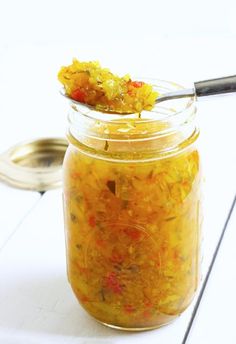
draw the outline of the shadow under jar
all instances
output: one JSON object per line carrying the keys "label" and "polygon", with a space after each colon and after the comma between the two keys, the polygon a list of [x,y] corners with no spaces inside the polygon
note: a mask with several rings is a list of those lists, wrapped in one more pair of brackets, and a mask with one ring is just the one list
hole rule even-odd
{"label": "shadow under jar", "polygon": [[[190,303],[196,290],[199,278],[200,227],[201,221],[200,192],[201,176],[199,156],[196,145],[199,132],[195,124],[195,115],[196,111],[194,101],[190,99],[167,102],[141,114],[123,115],[105,114],[91,110],[82,105],[71,105],[68,136],[70,144],[64,160],[64,207],[68,279],[77,298],[86,311],[97,320],[108,326],[120,329],[134,331],[145,330],[159,327],[170,322],[180,315]],[[177,84],[154,80],[155,87],[160,93],[180,88]]]}

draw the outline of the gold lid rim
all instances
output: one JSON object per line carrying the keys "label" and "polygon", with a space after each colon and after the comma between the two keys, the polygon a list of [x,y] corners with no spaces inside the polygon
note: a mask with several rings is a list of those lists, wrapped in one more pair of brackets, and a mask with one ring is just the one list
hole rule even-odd
{"label": "gold lid rim", "polygon": [[42,138],[30,140],[14,145],[1,155],[0,164],[0,180],[11,186],[22,189],[38,191],[44,191],[55,188],[60,187],[62,183],[62,163],[65,152],[68,146],[68,141],[64,138],[54,137],[56,138],[50,138]]}

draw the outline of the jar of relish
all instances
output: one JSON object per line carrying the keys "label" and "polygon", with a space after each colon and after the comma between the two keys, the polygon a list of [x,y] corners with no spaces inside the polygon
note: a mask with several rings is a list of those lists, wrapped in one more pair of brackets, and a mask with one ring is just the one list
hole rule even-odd
{"label": "jar of relish", "polygon": [[[159,327],[170,322],[181,314],[190,303],[198,286],[201,213],[201,195],[200,191],[201,179],[200,159],[196,144],[199,132],[195,122],[196,109],[194,99],[169,101],[155,106],[152,111],[143,111],[141,115],[133,114],[126,115],[106,114],[90,109],[83,105],[72,105],[69,115],[69,144],[64,163],[64,206],[68,278],[74,293],[84,309],[98,321],[111,327],[132,331],[145,330]],[[153,81],[154,87],[159,93],[179,89],[178,85],[162,81]]]}

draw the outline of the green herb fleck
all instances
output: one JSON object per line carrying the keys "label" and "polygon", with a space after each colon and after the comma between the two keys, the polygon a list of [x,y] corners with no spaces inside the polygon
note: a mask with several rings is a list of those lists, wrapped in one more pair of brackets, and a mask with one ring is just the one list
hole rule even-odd
{"label": "green herb fleck", "polygon": [[106,301],[105,296],[104,290],[102,289],[101,288],[100,293],[102,301]]}
{"label": "green herb fleck", "polygon": [[121,266],[117,265],[114,265],[114,268],[119,271],[121,271]]}
{"label": "green herb fleck", "polygon": [[122,200],[122,209],[127,209],[128,208],[129,202],[128,200]]}
{"label": "green herb fleck", "polygon": [[131,264],[133,265],[130,265],[127,269],[132,272],[134,273],[138,273],[140,270],[139,266],[135,264]]}
{"label": "green herb fleck", "polygon": [[77,195],[75,199],[77,203],[81,203],[83,201],[83,197],[79,195]]}
{"label": "green herb fleck", "polygon": [[177,218],[174,216],[172,217],[166,218],[165,221],[168,221],[166,222],[171,221]]}
{"label": "green herb fleck", "polygon": [[155,171],[151,170],[148,175],[148,178],[151,179],[152,179],[153,175],[153,172]]}
{"label": "green herb fleck", "polygon": [[115,195],[116,193],[116,182],[113,180],[108,180],[106,184],[110,191]]}
{"label": "green herb fleck", "polygon": [[70,218],[73,223],[77,223],[78,221],[78,220],[77,216],[72,213],[70,213]]}
{"label": "green herb fleck", "polygon": [[74,111],[78,112],[78,110],[76,106],[75,105],[71,105],[71,107]]}
{"label": "green herb fleck", "polygon": [[106,139],[104,149],[106,151],[108,151],[109,147],[108,141]]}

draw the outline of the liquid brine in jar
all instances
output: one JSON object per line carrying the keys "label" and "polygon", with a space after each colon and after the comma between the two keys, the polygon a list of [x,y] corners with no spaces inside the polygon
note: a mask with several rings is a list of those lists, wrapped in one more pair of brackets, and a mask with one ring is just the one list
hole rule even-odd
{"label": "liquid brine in jar", "polygon": [[[88,313],[100,322],[112,327],[135,331],[159,327],[170,322],[181,314],[191,302],[199,282],[199,263],[201,212],[201,180],[200,159],[196,144],[199,133],[195,123],[195,105],[193,99],[166,102],[150,111],[143,111],[141,115],[133,114],[126,115],[104,114],[79,105],[72,105],[69,116],[69,144],[64,163],[64,206],[68,278],[75,295],[82,306]],[[163,88],[173,90],[179,86],[164,82],[157,82],[158,92]]]}

